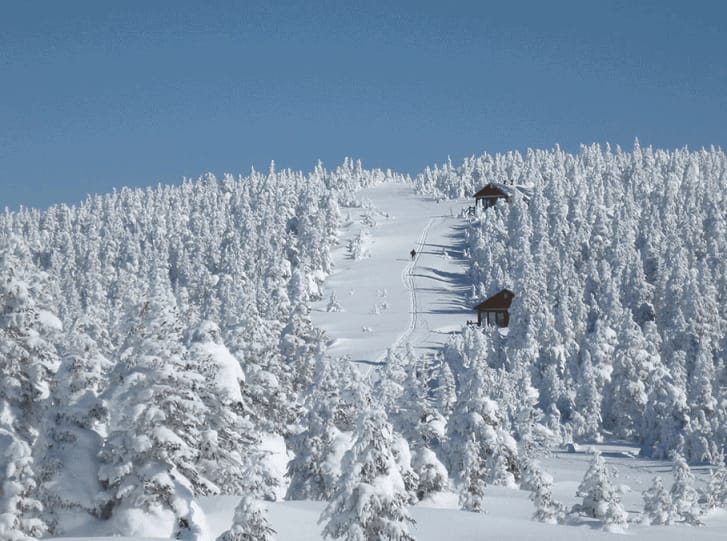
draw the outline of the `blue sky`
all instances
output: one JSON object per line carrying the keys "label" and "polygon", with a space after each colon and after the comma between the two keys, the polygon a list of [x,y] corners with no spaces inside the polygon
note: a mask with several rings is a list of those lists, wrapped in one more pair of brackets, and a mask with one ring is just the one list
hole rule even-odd
{"label": "blue sky", "polygon": [[361,158],[365,166],[386,167],[415,174],[427,165],[474,154],[556,145],[575,151],[580,143],[608,142],[630,148],[636,136],[645,145],[665,148],[727,145],[727,3],[720,1],[512,1],[508,2],[248,1],[22,1],[0,0],[0,208],[81,202],[88,193],[106,193],[114,187],[172,183],[207,172],[247,173],[251,166],[265,170],[273,159],[279,167],[310,170],[319,158],[330,168],[347,156]]}

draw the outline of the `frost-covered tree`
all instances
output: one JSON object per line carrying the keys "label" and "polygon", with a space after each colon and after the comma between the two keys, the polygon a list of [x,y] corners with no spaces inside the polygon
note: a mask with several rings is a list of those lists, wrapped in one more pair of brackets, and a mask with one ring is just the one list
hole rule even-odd
{"label": "frost-covered tree", "polygon": [[552,490],[553,486],[553,478],[541,469],[540,465],[535,460],[529,460],[523,467],[523,480],[520,488],[527,488],[531,492],[529,497],[535,506],[536,510],[532,519],[542,522],[551,524],[560,523],[564,521],[566,514],[566,509],[562,504],[553,498]]}
{"label": "frost-covered tree", "polygon": [[115,531],[123,535],[141,535],[150,521],[138,520],[145,514],[153,516],[159,527],[172,531],[177,528],[191,529],[199,518],[195,512],[194,495],[201,493],[215,493],[220,490],[199,472],[197,461],[207,410],[196,391],[197,386],[204,385],[204,377],[191,365],[182,340],[181,326],[174,305],[160,282],[152,291],[149,300],[142,304],[136,320],[130,330],[126,347],[114,371],[107,396],[110,414],[108,435],[99,456],[100,460],[99,476],[104,490],[105,507],[103,516],[112,519]]}
{"label": "frost-covered tree", "polygon": [[710,474],[709,481],[704,494],[705,505],[706,509],[720,508],[727,507],[727,466],[725,465],[724,454],[718,454],[715,465],[710,470]]}
{"label": "frost-covered tree", "polygon": [[266,510],[260,501],[248,495],[244,495],[236,507],[234,513],[232,526],[218,537],[216,541],[274,541],[275,537],[275,531],[270,525],[266,516]]}
{"label": "frost-covered tree", "polygon": [[435,406],[441,415],[446,419],[451,415],[456,401],[456,382],[451,369],[448,363],[442,360],[439,364],[436,370],[436,385],[434,391]]}
{"label": "frost-covered tree", "polygon": [[344,434],[335,423],[341,407],[341,386],[343,382],[341,378],[341,367],[346,363],[337,363],[325,358],[319,358],[317,365],[316,376],[317,382],[306,400],[306,413],[303,419],[303,430],[290,438],[294,458],[288,463],[287,474],[290,479],[286,498],[295,500],[300,499],[328,500],[333,493],[340,475],[340,457],[337,457],[338,448],[345,438]]}
{"label": "frost-covered tree", "polygon": [[83,319],[76,322],[70,333],[60,367],[52,381],[51,398],[54,407],[46,416],[44,424],[45,429],[37,444],[41,455],[39,481],[40,496],[45,508],[48,522],[55,534],[60,534],[59,520],[62,516],[77,517],[83,513],[98,516],[100,511],[97,496],[101,491],[96,458],[102,446],[108,414],[106,406],[100,395],[104,389],[111,366],[111,361],[103,355],[97,342],[92,337],[99,331],[94,322]]}
{"label": "frost-covered tree", "polygon": [[484,512],[484,495],[485,491],[484,470],[477,445],[474,439],[466,442],[463,453],[462,459],[463,463],[460,478],[459,505],[464,510],[474,512]]}
{"label": "frost-covered tree", "polygon": [[46,532],[47,526],[41,516],[42,506],[38,500],[37,487],[38,479],[37,464],[32,455],[49,403],[52,377],[58,368],[59,361],[55,345],[63,325],[54,314],[50,305],[50,284],[46,274],[37,270],[32,263],[27,249],[18,238],[5,238],[0,241],[0,372],[3,376],[0,385],[0,428],[3,440],[0,446],[3,487],[0,491],[1,507],[0,531],[9,538],[36,537]]}
{"label": "frost-covered tree", "polygon": [[655,360],[649,355],[648,347],[641,329],[628,315],[624,315],[621,322],[613,360],[613,372],[606,388],[606,393],[609,398],[603,426],[616,435],[625,438],[632,439],[638,436],[640,427],[645,411],[648,399],[647,384],[654,369]]}
{"label": "frost-covered tree", "polygon": [[700,518],[702,514],[702,510],[699,504],[699,494],[695,487],[695,478],[683,456],[676,452],[673,455],[673,467],[672,472],[674,480],[670,492],[673,509],[673,516],[674,520],[680,520],[691,525],[702,525]]}
{"label": "frost-covered tree", "polygon": [[[390,398],[393,421],[395,428],[403,437],[396,446],[403,475],[408,488],[420,500],[431,492],[441,490],[446,486],[448,476],[445,468],[431,448],[438,448],[445,439],[445,420],[432,404],[430,398],[431,383],[428,368],[408,344],[405,359],[405,376],[399,386],[399,395]],[[391,381],[383,386],[395,390],[396,386]]]}
{"label": "frost-covered tree", "polygon": [[47,533],[47,526],[40,516],[42,505],[34,496],[36,485],[33,472],[33,459],[29,445],[10,430],[8,424],[10,418],[7,401],[0,403],[0,480],[0,541],[24,541],[40,537]]}
{"label": "frost-covered tree", "polygon": [[642,428],[640,440],[643,455],[666,459],[670,450],[680,445],[683,431],[688,422],[689,414],[687,398],[685,389],[682,385],[682,380],[684,357],[682,352],[677,352],[671,360],[671,369],[667,368],[663,363],[657,366],[652,374],[647,405],[641,423]]}
{"label": "frost-covered tree", "polygon": [[589,351],[583,351],[582,365],[575,393],[575,404],[571,415],[574,435],[579,439],[591,439],[599,442],[602,437],[600,431],[602,419],[601,412],[601,404],[603,400]]}
{"label": "frost-covered tree", "polygon": [[673,506],[671,496],[664,486],[661,477],[657,476],[653,480],[651,487],[642,493],[644,501],[643,521],[652,525],[668,525],[672,523]]}
{"label": "frost-covered tree", "polygon": [[0,400],[4,400],[9,411],[11,429],[31,447],[35,444],[50,393],[51,378],[60,365],[55,344],[63,325],[54,314],[51,306],[48,275],[36,270],[30,259],[30,253],[19,238],[0,239],[0,372],[4,375],[0,384]]}
{"label": "frost-covered tree", "polygon": [[[203,380],[194,381],[194,392],[204,412],[203,424],[199,429],[199,454],[195,460],[201,476],[215,485],[223,494],[238,494],[242,490],[244,476],[243,472],[247,454],[251,452],[260,440],[250,419],[249,410],[245,405],[242,389],[247,379],[238,360],[225,345],[219,326],[207,319],[195,327],[190,334],[188,342],[189,355],[185,367],[195,379],[201,376]],[[201,491],[215,490],[210,488]]]}
{"label": "frost-covered tree", "polygon": [[453,362],[461,365],[457,401],[447,426],[447,445],[446,449],[450,472],[454,475],[458,475],[465,470],[464,448],[467,443],[472,441],[476,447],[479,466],[479,477],[486,483],[513,485],[519,476],[517,443],[508,431],[504,416],[498,403],[489,396],[496,388],[497,373],[488,366],[486,361],[490,343],[486,335],[477,330],[467,329],[459,340],[455,340],[447,352]]}
{"label": "frost-covered tree", "polygon": [[384,539],[400,541],[410,541],[414,539],[409,530],[409,525],[415,521],[410,517],[407,507],[409,496],[393,451],[394,433],[382,409],[374,404],[369,404],[362,412],[357,423],[355,440],[352,448],[346,452],[343,461],[343,473],[336,491],[318,521],[324,523],[323,537],[353,541],[367,541],[371,539]]}
{"label": "frost-covered tree", "polygon": [[615,531],[627,527],[627,514],[621,503],[621,497],[618,491],[612,484],[612,475],[599,452],[595,452],[591,463],[578,488],[577,495],[583,498],[583,502],[572,507],[571,513],[579,513],[588,517],[599,519],[603,523],[604,529]]}
{"label": "frost-covered tree", "polygon": [[218,541],[274,541],[276,532],[269,523],[266,509],[261,500],[265,497],[268,487],[260,462],[262,457],[259,453],[252,453],[247,456],[247,467],[243,474],[244,480],[243,495],[235,510],[231,527],[217,538]]}
{"label": "frost-covered tree", "polygon": [[411,466],[415,473],[418,480],[416,491],[417,499],[421,500],[431,494],[444,491],[449,488],[449,476],[446,468],[437,456],[434,451],[426,447],[420,447],[413,452]]}

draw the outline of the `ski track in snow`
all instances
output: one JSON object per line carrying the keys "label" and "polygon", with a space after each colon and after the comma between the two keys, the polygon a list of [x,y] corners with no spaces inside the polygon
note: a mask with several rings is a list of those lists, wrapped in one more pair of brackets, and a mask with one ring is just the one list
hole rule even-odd
{"label": "ski track in snow", "polygon": [[[315,324],[324,330],[332,340],[328,353],[334,357],[349,358],[356,363],[364,376],[372,374],[374,368],[385,362],[387,350],[401,350],[408,342],[421,357],[429,357],[448,340],[448,333],[458,331],[468,318],[470,308],[465,304],[463,283],[466,266],[459,254],[460,234],[457,229],[463,224],[459,212],[466,201],[444,201],[437,203],[430,198],[415,194],[411,184],[383,184],[362,191],[358,197],[367,204],[347,211],[351,218],[339,232],[339,245],[332,251],[334,271],[323,284],[323,299],[313,305],[312,316]],[[370,241],[368,256],[354,260],[345,248],[364,229]],[[326,313],[326,306],[331,294],[335,294],[342,308],[342,312]],[[372,227],[365,224],[363,219],[374,211],[377,223]],[[413,261],[409,255],[412,245],[417,252]]]}
{"label": "ski track in snow", "polygon": [[[415,247],[416,254],[412,262],[405,266],[401,274],[401,281],[405,288],[409,291],[410,299],[410,318],[409,325],[405,332],[396,340],[392,346],[393,349],[399,349],[409,341],[417,326],[419,321],[418,315],[420,308],[418,304],[414,270],[418,261],[421,256],[430,229],[435,219],[431,218],[427,223],[419,238]],[[378,361],[382,361],[384,356],[383,354]]]}

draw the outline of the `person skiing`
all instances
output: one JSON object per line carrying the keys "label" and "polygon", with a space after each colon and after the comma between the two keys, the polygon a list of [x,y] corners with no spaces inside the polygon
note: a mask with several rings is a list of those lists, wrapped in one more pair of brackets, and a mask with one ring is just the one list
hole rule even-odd
{"label": "person skiing", "polygon": [[414,260],[416,256],[416,253],[415,249],[412,249],[410,253],[412,261],[413,260]]}

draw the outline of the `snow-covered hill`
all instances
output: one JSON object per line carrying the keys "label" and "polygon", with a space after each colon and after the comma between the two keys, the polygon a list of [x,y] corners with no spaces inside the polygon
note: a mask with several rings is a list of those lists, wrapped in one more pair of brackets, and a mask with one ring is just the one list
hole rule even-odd
{"label": "snow-covered hill", "polygon": [[[388,171],[369,171],[349,160],[331,173],[319,165],[311,174],[274,170],[219,181],[210,175],[176,187],[121,192],[87,200],[83,205],[0,215],[0,411],[0,538],[109,535],[211,539],[236,524],[238,531],[255,520],[260,533],[269,518],[280,539],[319,539],[325,530],[331,537],[404,539],[479,538],[487,531],[497,538],[601,538],[623,529],[643,537],[677,537],[691,524],[689,535],[711,539],[727,524],[727,473],[721,455],[727,441],[726,236],[727,159],[721,151],[654,151],[637,147],[630,153],[590,146],[574,156],[558,150],[480,157],[427,170],[415,181]],[[515,292],[508,330],[468,325],[475,303],[505,287]],[[484,212],[467,213],[473,190],[490,181],[528,186],[527,200],[519,195]]]}
{"label": "snow-covered hill", "polygon": [[[470,204],[468,199],[442,201],[415,194],[411,183],[387,183],[358,192],[363,208],[349,210],[339,233],[339,244],[332,252],[335,271],[323,283],[323,298],[313,304],[313,321],[324,329],[333,342],[329,350],[332,355],[357,361],[366,374],[384,360],[386,348],[403,348],[407,342],[424,355],[438,353],[453,333],[460,333],[463,322],[473,317],[467,298],[467,270],[462,253],[465,219],[460,212]],[[579,519],[563,525],[542,524],[533,520],[534,507],[528,491],[493,485],[486,488],[483,513],[461,512],[456,492],[448,491],[425,498],[411,510],[417,524],[410,530],[418,541],[459,540],[490,538],[501,540],[584,539],[612,539],[615,534],[602,531],[600,520]],[[634,519],[643,511],[642,492],[648,489],[655,474],[663,477],[668,487],[671,482],[671,463],[637,458],[638,448],[632,445],[606,444],[583,445],[568,451],[560,448],[542,459],[543,468],[554,477],[553,495],[569,507],[581,501],[575,494],[591,459],[590,451],[597,448],[616,473],[615,480],[624,494],[624,506]],[[317,541],[322,539],[319,518],[326,502],[298,501],[266,502],[271,524],[280,541]],[[686,532],[695,539],[722,539],[727,525],[727,510],[714,510],[704,518],[704,527],[631,525],[627,532],[641,539],[680,539]],[[205,515],[210,540],[229,528],[239,496],[211,496],[198,498]],[[94,523],[83,526],[67,541],[94,538],[104,528]],[[350,243],[364,232],[365,248],[359,257],[351,256]],[[279,470],[288,458],[279,447],[272,460]],[[707,466],[695,469],[703,487],[708,477]],[[329,307],[332,292],[336,301],[336,312]],[[408,251],[417,249],[417,256],[412,260]],[[141,541],[146,538],[136,537],[128,540]]]}

